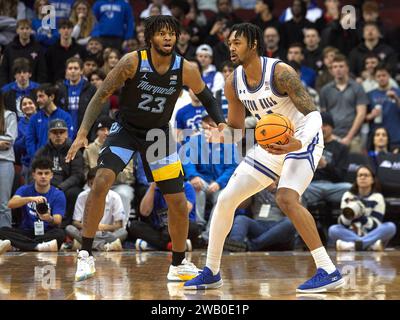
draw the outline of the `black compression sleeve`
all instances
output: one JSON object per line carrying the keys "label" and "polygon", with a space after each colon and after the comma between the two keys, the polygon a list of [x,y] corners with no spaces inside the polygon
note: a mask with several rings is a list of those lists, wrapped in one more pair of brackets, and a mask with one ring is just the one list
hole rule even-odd
{"label": "black compression sleeve", "polygon": [[217,101],[213,96],[210,90],[209,90],[207,86],[205,86],[205,87],[200,93],[196,94],[196,95],[200,101],[201,101],[211,118],[215,121],[217,125],[220,123],[226,123],[226,122],[223,115],[222,108],[219,106]]}

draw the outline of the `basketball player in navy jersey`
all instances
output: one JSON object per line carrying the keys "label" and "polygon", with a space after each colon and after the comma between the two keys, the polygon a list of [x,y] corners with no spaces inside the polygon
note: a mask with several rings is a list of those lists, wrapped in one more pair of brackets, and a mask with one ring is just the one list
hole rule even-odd
{"label": "basketball player in navy jersey", "polygon": [[[169,143],[172,133],[168,124],[183,84],[192,89],[222,131],[225,121],[221,110],[211,93],[202,80],[197,66],[187,61],[174,51],[179,34],[180,26],[175,18],[168,16],[154,16],[145,20],[145,37],[148,48],[126,54],[111,71],[88,105],[80,128],[76,138],[67,155],[67,161],[72,160],[79,149],[87,145],[86,136],[102,109],[103,104],[114,91],[122,87],[120,98],[120,109],[118,121],[113,124],[108,137],[100,152],[97,173],[86,203],[83,224],[82,249],[78,255],[78,263],[75,278],[77,282],[93,276],[95,272],[94,260],[91,252],[93,240],[104,211],[105,198],[116,177],[124,168],[136,152],[140,152],[148,181],[155,181],[163,194],[168,206],[168,226],[172,244],[172,261],[167,278],[173,281],[182,281],[196,276],[199,270],[185,259],[186,241],[188,234],[188,205],[183,189],[184,183],[182,166],[174,144]],[[154,141],[148,136],[155,132],[150,129],[161,129],[162,134],[158,139],[157,144],[166,150],[159,149],[158,154],[150,152]]]}
{"label": "basketball player in navy jersey", "polygon": [[246,199],[265,188],[279,178],[276,202],[284,213],[289,217],[311,252],[317,267],[317,272],[312,278],[298,287],[297,292],[324,292],[343,286],[344,280],[332,262],[321,242],[313,217],[301,204],[300,197],[311,181],[323,151],[322,120],[311,99],[302,84],[295,70],[279,60],[262,56],[263,48],[263,39],[261,30],[254,25],[247,23],[234,25],[228,39],[228,44],[232,61],[237,67],[227,80],[225,86],[225,94],[228,100],[228,127],[223,131],[244,130],[245,107],[258,119],[269,113],[279,113],[288,117],[296,127],[294,137],[288,135],[289,142],[285,145],[270,144],[268,149],[255,144],[249,151],[232,176],[227,186],[220,194],[212,217],[206,265],[202,273],[184,284],[184,289],[207,289],[220,287],[222,283],[219,271],[224,242],[232,226],[235,208]]}

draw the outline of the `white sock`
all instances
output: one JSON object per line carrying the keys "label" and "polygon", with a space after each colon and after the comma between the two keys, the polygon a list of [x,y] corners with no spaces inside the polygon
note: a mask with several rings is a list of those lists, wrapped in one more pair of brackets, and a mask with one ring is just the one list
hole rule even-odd
{"label": "white sock", "polygon": [[314,259],[317,268],[321,268],[325,270],[328,274],[330,274],[336,270],[336,268],[334,264],[333,264],[324,247],[321,247],[312,251],[311,252],[311,253]]}

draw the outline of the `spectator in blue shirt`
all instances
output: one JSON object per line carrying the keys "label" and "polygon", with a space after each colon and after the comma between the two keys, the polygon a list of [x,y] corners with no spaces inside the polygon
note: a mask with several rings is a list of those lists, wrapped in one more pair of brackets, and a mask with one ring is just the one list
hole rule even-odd
{"label": "spectator in blue shirt", "polygon": [[57,107],[54,102],[56,95],[56,88],[49,84],[43,84],[38,88],[36,93],[37,97],[37,102],[40,108],[40,109],[36,114],[31,117],[26,138],[27,151],[30,158],[32,159],[38,149],[46,144],[48,140],[48,123],[54,119],[63,119],[67,124],[69,129],[68,134],[69,138],[72,138],[74,130],[71,117],[68,113]]}
{"label": "spectator in blue shirt", "polygon": [[201,124],[202,122],[202,114],[205,110],[205,108],[200,101],[196,96],[190,88],[189,91],[189,95],[191,99],[191,103],[183,107],[177,112],[176,117],[176,123],[178,142],[187,142],[191,136],[200,132],[202,128]]}
{"label": "spectator in blue shirt", "polygon": [[212,128],[217,126],[205,111],[202,116],[202,123],[204,130],[202,134],[194,136],[190,139],[188,143],[181,148],[180,153],[183,165],[185,176],[194,188],[196,192],[197,216],[200,223],[206,224],[205,213],[206,199],[211,201],[214,206],[220,192],[227,184],[231,176],[236,168],[239,161],[239,156],[237,152],[236,145],[232,144],[224,144],[213,141],[211,136]]}
{"label": "spectator in blue shirt", "polygon": [[370,102],[366,119],[367,121],[371,121],[370,126],[372,130],[379,126],[384,126],[387,130],[391,139],[392,147],[400,146],[400,89],[392,87],[389,82],[390,78],[390,71],[387,66],[382,65],[375,68],[375,77],[378,83],[378,88],[369,92],[368,95]]}
{"label": "spectator in blue shirt", "polygon": [[104,47],[112,47],[120,50],[123,45],[123,41],[134,38],[135,24],[131,6],[127,1],[121,0],[98,0],[94,5],[92,9],[95,16],[98,21],[93,30],[91,36],[101,38]]}
{"label": "spectator in blue shirt", "polygon": [[11,245],[23,251],[56,251],[60,248],[65,236],[64,232],[59,226],[65,213],[66,201],[63,192],[52,186],[50,183],[52,176],[52,163],[49,159],[43,158],[38,158],[32,164],[32,172],[34,183],[19,188],[9,202],[8,207],[12,209],[18,208],[22,208],[22,213],[23,219],[21,225],[17,228],[6,227],[0,228],[0,240],[11,240]]}
{"label": "spectator in blue shirt", "polygon": [[20,108],[20,99],[24,96],[32,94],[34,89],[38,88],[39,84],[30,80],[32,74],[29,60],[25,58],[18,58],[14,60],[12,70],[15,80],[16,81],[4,85],[1,89],[6,107],[10,111],[16,112],[18,119],[20,119],[25,116]]}
{"label": "spectator in blue shirt", "polygon": [[60,19],[69,19],[71,12],[72,6],[75,0],[50,0],[50,4],[54,6],[55,8],[56,17],[57,21]]}
{"label": "spectator in blue shirt", "polygon": [[70,114],[72,119],[73,133],[72,139],[74,139],[82,121],[88,104],[96,92],[96,88],[87,80],[83,76],[83,64],[82,60],[76,57],[71,57],[66,62],[65,80],[59,84],[59,95],[60,107],[61,107]]}
{"label": "spectator in blue shirt", "polygon": [[21,174],[24,178],[26,184],[28,181],[29,167],[31,160],[27,152],[26,138],[28,130],[30,118],[37,112],[37,109],[34,98],[30,96],[23,96],[20,101],[20,108],[25,116],[18,121],[18,136],[14,144],[14,150],[16,159],[16,163],[22,165],[22,169]]}

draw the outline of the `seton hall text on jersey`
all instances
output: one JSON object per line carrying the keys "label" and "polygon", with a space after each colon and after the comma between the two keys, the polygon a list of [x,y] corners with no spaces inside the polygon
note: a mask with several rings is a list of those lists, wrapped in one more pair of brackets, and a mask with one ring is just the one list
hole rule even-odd
{"label": "seton hall text on jersey", "polygon": [[[258,102],[261,107],[266,110],[269,109],[275,105],[277,105],[277,103],[272,97],[268,97],[266,98],[258,99]],[[241,100],[243,104],[247,107],[249,111],[257,111],[259,110],[259,106],[258,108],[255,100]]]}
{"label": "seton hall text on jersey", "polygon": [[147,81],[141,80],[138,86],[138,88],[152,93],[153,95],[156,94],[171,95],[175,93],[176,92],[176,88],[174,87],[165,88],[163,87],[152,85]]}

